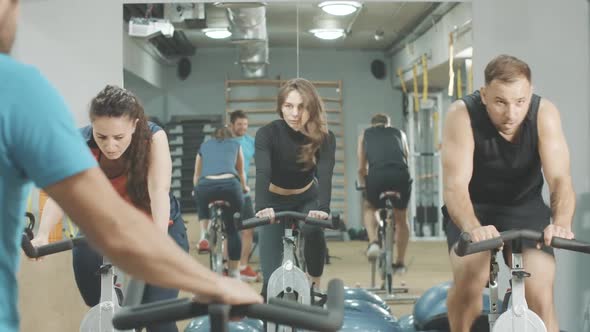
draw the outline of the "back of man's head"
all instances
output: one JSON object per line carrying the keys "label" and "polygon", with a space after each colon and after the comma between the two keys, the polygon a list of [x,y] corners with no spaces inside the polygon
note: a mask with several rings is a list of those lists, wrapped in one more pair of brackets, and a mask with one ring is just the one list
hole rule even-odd
{"label": "back of man's head", "polygon": [[374,126],[383,126],[385,127],[390,125],[390,119],[388,115],[381,113],[377,113],[379,114],[375,114],[371,119],[371,125]]}

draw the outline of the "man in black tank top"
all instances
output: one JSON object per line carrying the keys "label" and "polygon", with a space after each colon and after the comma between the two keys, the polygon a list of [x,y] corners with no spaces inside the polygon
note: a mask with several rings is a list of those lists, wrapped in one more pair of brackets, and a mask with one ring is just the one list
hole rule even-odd
{"label": "man in black tank top", "polygon": [[[575,205],[575,199],[570,174],[568,147],[561,128],[559,112],[551,102],[532,93],[530,69],[526,63],[512,56],[501,55],[490,61],[485,70],[485,86],[478,91],[452,104],[445,120],[442,149],[444,200],[443,215],[455,285],[449,290],[447,302],[451,331],[467,332],[482,310],[481,294],[489,278],[490,252],[459,257],[450,249],[458,239],[460,232],[469,232],[473,243],[499,236],[499,231],[526,228],[544,232],[546,247],[553,236],[572,238],[571,226]],[[555,260],[549,247],[537,250],[537,244],[524,242],[523,255],[530,277],[526,279],[526,298],[529,308],[539,315],[550,332],[559,331],[553,301],[553,286],[555,274]],[[549,186],[551,209],[547,207],[542,198],[543,174]],[[504,247],[504,257],[510,261],[509,248]]]}
{"label": "man in black tank top", "polygon": [[405,272],[404,260],[409,238],[409,227],[407,221],[407,206],[411,191],[411,181],[407,166],[408,148],[405,132],[391,126],[390,117],[384,114],[375,114],[371,120],[371,127],[365,130],[359,138],[357,151],[359,163],[359,181],[366,184],[366,188],[363,205],[364,213],[364,221],[369,241],[367,252],[368,258],[374,258],[378,256],[380,248],[377,239],[377,222],[375,216],[375,211],[385,207],[385,202],[379,199],[380,194],[385,191],[398,191],[401,196],[399,201],[394,202],[394,217],[396,225],[396,247],[397,258],[393,265],[396,272]]}

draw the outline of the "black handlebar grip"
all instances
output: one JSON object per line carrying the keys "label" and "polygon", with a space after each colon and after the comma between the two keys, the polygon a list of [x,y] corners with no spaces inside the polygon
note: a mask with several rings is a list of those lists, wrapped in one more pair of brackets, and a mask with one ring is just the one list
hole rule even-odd
{"label": "black handlebar grip", "polygon": [[553,237],[551,241],[551,247],[568,250],[575,251],[583,253],[590,253],[590,243],[584,243],[579,241],[573,240],[557,237]]}
{"label": "black handlebar grip", "polygon": [[455,252],[457,256],[462,257],[466,255],[468,247],[471,242],[471,238],[469,233],[467,232],[462,232],[459,237],[459,239],[455,247]]}
{"label": "black handlebar grip", "polygon": [[471,238],[468,232],[462,232],[456,247],[455,252],[457,256],[462,257],[466,255],[487,251],[501,247],[503,245],[504,241],[502,237],[498,237],[474,243],[471,242]]}
{"label": "black handlebar grip", "polygon": [[38,251],[37,253],[37,248],[33,246],[29,238],[26,233],[22,233],[22,241],[21,246],[23,250],[27,257],[32,258],[38,258],[39,256]]}

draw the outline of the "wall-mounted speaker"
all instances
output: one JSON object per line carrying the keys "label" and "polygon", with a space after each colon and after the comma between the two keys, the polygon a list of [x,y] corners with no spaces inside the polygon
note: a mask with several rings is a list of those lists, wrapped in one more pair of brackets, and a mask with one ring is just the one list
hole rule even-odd
{"label": "wall-mounted speaker", "polygon": [[180,80],[185,80],[190,75],[191,71],[191,63],[189,59],[185,57],[184,57],[179,60],[179,61],[177,65],[177,74]]}
{"label": "wall-mounted speaker", "polygon": [[384,62],[381,60],[377,59],[372,61],[371,66],[371,72],[376,79],[384,79],[386,75],[386,66]]}

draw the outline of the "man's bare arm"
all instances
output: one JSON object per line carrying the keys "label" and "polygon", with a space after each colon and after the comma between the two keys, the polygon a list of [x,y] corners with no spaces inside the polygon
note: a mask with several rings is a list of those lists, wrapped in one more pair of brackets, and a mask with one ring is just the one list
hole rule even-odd
{"label": "man's bare arm", "polygon": [[539,151],[541,159],[544,175],[549,187],[552,216],[554,224],[565,228],[571,231],[571,227],[575,206],[575,198],[570,171],[570,157],[567,143],[562,130],[559,112],[555,106],[548,100],[542,99],[539,110],[538,117]]}
{"label": "man's bare arm", "polygon": [[358,170],[357,170],[359,185],[364,187],[365,178],[367,175],[368,162],[366,158],[366,155],[364,147],[364,132],[358,137],[357,144],[357,150]]}
{"label": "man's bare arm", "polygon": [[473,166],[474,140],[469,117],[465,104],[461,101],[456,101],[450,107],[444,122],[442,152],[443,180],[443,199],[452,220],[463,231],[469,231],[480,226],[472,205],[468,189],[472,174]]}

